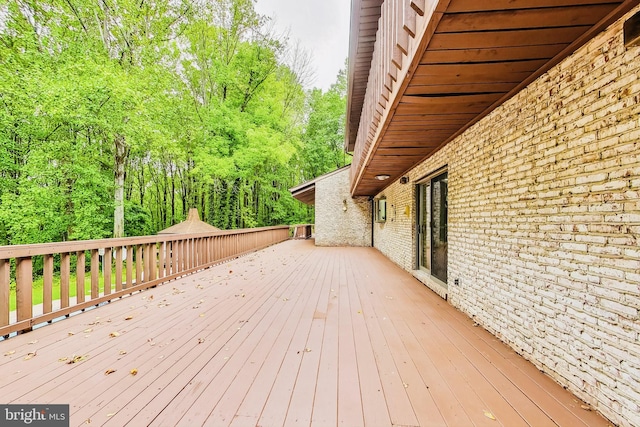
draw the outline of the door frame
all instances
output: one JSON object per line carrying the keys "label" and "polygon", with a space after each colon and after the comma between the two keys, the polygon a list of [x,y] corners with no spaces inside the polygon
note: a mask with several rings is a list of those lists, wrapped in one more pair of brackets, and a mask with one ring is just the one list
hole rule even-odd
{"label": "door frame", "polygon": [[[432,274],[433,260],[433,233],[432,229],[433,219],[432,215],[433,207],[433,202],[432,198],[433,194],[433,181],[449,171],[447,165],[433,172],[428,174],[416,181],[414,192],[415,200],[416,212],[414,224],[415,240],[415,269],[426,272],[431,279],[447,289],[447,283]],[[427,229],[429,234],[428,239],[428,256],[429,266],[424,266],[422,262],[422,256],[424,251],[423,238],[423,234]],[[428,197],[423,197],[423,187],[428,187]],[[428,206],[426,211],[423,205],[425,200]],[[448,211],[447,213],[447,233],[448,235]],[[448,265],[444,267],[448,270]],[[424,223],[428,220],[428,224]]]}

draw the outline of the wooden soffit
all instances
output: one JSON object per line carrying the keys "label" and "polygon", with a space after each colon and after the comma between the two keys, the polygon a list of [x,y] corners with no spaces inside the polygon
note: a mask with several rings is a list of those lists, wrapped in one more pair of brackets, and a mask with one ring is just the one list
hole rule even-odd
{"label": "wooden soffit", "polygon": [[[357,196],[374,195],[500,105],[639,3],[639,0],[490,0],[425,0],[421,2],[401,0],[387,4],[383,4],[377,36],[385,38],[384,46],[379,43],[372,57],[372,69],[353,66],[354,82],[368,76],[367,96],[362,99],[353,92],[349,93],[349,117],[362,105],[358,124],[348,123],[347,147],[353,139],[352,195]],[[388,181],[375,180],[375,175],[391,175]],[[350,68],[357,59],[350,56]],[[376,76],[379,70],[389,75]],[[379,81],[376,88],[372,81]],[[357,25],[358,17],[352,19]],[[399,50],[400,43],[406,44]],[[407,17],[413,11],[415,16]]]}

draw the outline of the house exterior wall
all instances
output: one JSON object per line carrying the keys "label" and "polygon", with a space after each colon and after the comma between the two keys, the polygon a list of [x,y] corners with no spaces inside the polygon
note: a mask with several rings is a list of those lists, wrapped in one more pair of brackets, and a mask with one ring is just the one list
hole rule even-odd
{"label": "house exterior wall", "polygon": [[[640,48],[624,48],[622,27],[625,19],[640,9],[635,9],[442,149],[408,173],[409,184],[393,183],[376,197],[386,196],[388,205],[399,207],[384,224],[374,224],[374,245],[389,258],[413,274],[545,372],[619,426],[640,426],[640,155]],[[439,285],[425,274],[416,271],[415,215],[415,182],[446,165],[449,173],[449,211],[448,288]]]}
{"label": "house exterior wall", "polygon": [[334,174],[330,174],[316,182],[315,197],[315,224],[316,246],[371,246],[371,203],[368,197],[351,198],[350,194],[349,167]]}

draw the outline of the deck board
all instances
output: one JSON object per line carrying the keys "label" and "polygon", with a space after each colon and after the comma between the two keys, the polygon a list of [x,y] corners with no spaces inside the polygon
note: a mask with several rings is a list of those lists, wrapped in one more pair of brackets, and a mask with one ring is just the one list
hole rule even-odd
{"label": "deck board", "polygon": [[[0,342],[0,393],[4,403],[70,403],[72,425],[157,426],[310,426],[456,426],[461,425],[492,426],[608,426],[607,421],[594,412],[583,410],[580,401],[519,355],[371,248],[316,248],[311,241],[289,241],[185,277],[18,336]],[[77,363],[66,364],[74,355],[87,357]],[[31,351],[37,355],[24,360]]]}

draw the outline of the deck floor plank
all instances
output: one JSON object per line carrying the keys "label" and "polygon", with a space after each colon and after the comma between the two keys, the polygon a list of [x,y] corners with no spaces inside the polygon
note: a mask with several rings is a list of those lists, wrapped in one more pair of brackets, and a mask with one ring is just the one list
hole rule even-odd
{"label": "deck floor plank", "polygon": [[[529,426],[608,426],[607,421],[594,412],[582,410],[580,401],[500,341],[371,248],[316,248],[311,241],[292,240],[113,302],[18,336],[0,342],[0,393],[4,403],[71,403],[71,425],[114,426],[277,426],[281,425],[348,426]],[[74,356],[88,356],[74,364],[64,363]],[[31,351],[37,355],[25,359]]]}

